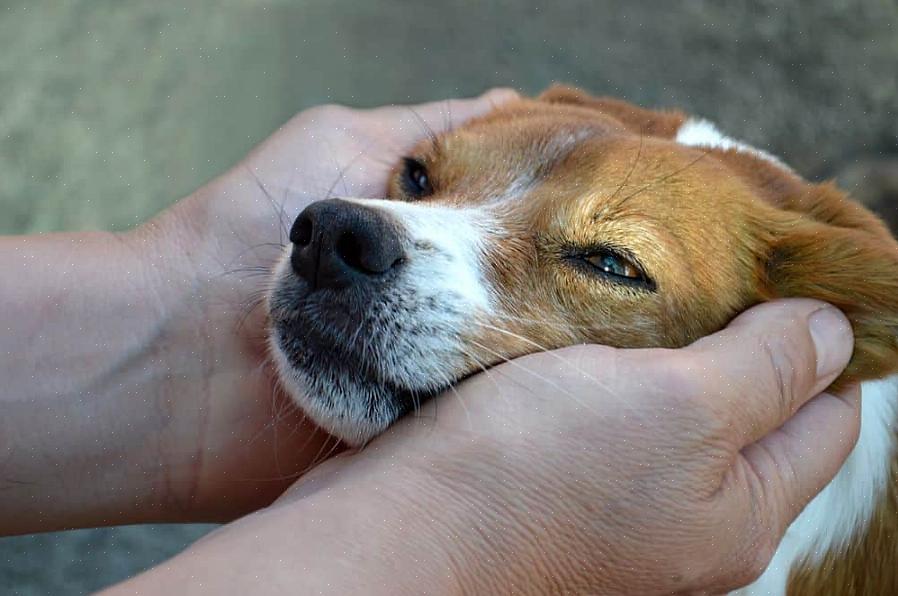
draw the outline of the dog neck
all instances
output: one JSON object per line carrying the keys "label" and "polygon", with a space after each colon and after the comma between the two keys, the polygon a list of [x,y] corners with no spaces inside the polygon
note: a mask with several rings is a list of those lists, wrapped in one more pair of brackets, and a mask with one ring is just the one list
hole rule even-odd
{"label": "dog neck", "polygon": [[894,593],[898,588],[898,501],[898,463],[895,459],[896,432],[896,414],[898,410],[898,375],[882,380],[862,383],[862,425],[859,440],[846,462],[832,481],[805,509],[788,529],[771,563],[759,580],[734,594],[749,596],[788,594],[797,596],[881,594]]}

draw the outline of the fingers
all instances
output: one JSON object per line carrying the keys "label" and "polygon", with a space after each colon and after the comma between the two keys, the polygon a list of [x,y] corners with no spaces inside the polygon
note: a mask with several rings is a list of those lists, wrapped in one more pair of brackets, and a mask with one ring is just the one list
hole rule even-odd
{"label": "fingers", "polygon": [[413,106],[412,108],[425,125],[435,134],[442,134],[472,118],[484,115],[506,102],[520,98],[519,94],[511,88],[494,88],[475,98],[439,101]]}
{"label": "fingers", "polygon": [[755,476],[763,496],[763,503],[767,504],[762,515],[773,516],[764,521],[784,530],[819,491],[829,483],[841,467],[857,440],[860,430],[860,414],[861,396],[860,387],[856,386],[837,394],[823,393],[808,402],[780,428],[743,450],[739,464],[747,466],[746,472]]}
{"label": "fingers", "polygon": [[699,386],[698,390],[709,398],[709,406],[723,418],[722,422],[730,427],[739,447],[752,443],[779,427],[808,400],[825,389],[837,378],[849,361],[854,345],[850,324],[843,314],[831,306],[814,300],[793,299],[766,303],[749,310],[738,317],[725,329],[698,341],[684,350],[693,363],[693,375]]}
{"label": "fingers", "polygon": [[485,115],[505,103],[521,97],[516,91],[506,88],[494,88],[475,98],[465,99],[451,99],[409,106],[393,106],[375,109],[369,112],[381,125],[386,126],[393,138],[400,142],[400,149],[404,150],[429,136],[439,135],[456,128],[472,118]]}
{"label": "fingers", "polygon": [[712,406],[726,418],[725,422],[731,427],[740,447],[756,441],[779,427],[811,398],[824,390],[837,378],[849,361],[853,348],[853,335],[847,318],[835,308],[815,300],[793,299],[762,304],[737,317],[725,330],[698,341],[687,349],[701,370],[698,376],[702,391],[714,399]]}

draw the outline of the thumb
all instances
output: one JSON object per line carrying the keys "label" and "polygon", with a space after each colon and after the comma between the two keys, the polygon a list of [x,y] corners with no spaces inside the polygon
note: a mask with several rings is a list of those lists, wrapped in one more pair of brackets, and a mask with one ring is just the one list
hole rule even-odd
{"label": "thumb", "polygon": [[853,350],[853,337],[850,324],[841,312],[826,303],[805,299],[789,299],[762,304],[740,315],[724,330],[700,340],[685,349],[696,357],[692,361],[703,364],[699,374],[702,391],[715,399],[714,410],[724,417],[723,421],[733,432],[739,448],[756,441],[783,425],[810,399],[824,390],[837,378],[849,361]]}

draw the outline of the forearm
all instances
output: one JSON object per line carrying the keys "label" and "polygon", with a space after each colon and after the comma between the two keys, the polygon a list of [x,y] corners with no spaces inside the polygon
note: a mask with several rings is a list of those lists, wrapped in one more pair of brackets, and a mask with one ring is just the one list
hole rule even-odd
{"label": "forearm", "polygon": [[225,178],[214,181],[153,220],[126,234],[92,233],[0,238],[0,279],[3,283],[0,316],[0,535],[76,527],[156,521],[226,521],[266,505],[315,462],[337,450],[333,439],[309,423],[277,388],[265,356],[264,309],[254,307],[248,297],[259,297],[259,278],[229,274],[236,254],[247,252],[245,246],[220,248],[243,232],[220,222],[215,206]]}
{"label": "forearm", "polygon": [[[587,592],[603,583],[596,581],[599,565],[585,571],[590,581],[582,583],[582,562],[596,558],[595,548],[570,537],[585,533],[589,520],[577,522],[577,510],[569,508],[563,499],[532,499],[529,477],[507,464],[510,455],[521,451],[505,438],[472,441],[473,434],[455,434],[453,423],[448,428],[424,418],[404,421],[391,431],[387,442],[376,441],[358,453],[333,459],[317,467],[270,507],[225,526],[166,563],[111,589],[108,594],[159,593],[253,593],[261,596],[287,593],[344,594],[453,594],[546,593],[556,591]],[[439,408],[457,421],[457,408],[446,398]]]}
{"label": "forearm", "polygon": [[[251,593],[261,595],[293,593],[340,594],[398,594],[490,592],[490,583],[470,583],[486,579],[474,570],[459,572],[451,533],[463,543],[476,541],[476,528],[462,526],[443,507],[446,503],[423,486],[417,484],[420,474],[401,465],[386,471],[380,466],[375,475],[368,475],[364,455],[328,461],[313,472],[311,482],[302,481],[301,495],[292,494],[270,507],[219,529],[173,559],[108,591],[109,595],[141,593]],[[430,510],[432,502],[441,505],[440,511]]]}
{"label": "forearm", "polygon": [[[158,280],[136,237],[109,233],[84,233],[0,238],[0,277],[3,281],[0,350],[0,534],[156,518],[170,495],[166,485],[166,471],[160,467],[162,439],[174,406],[163,395],[171,377],[191,372],[171,369],[172,359],[160,352],[178,343],[165,337],[181,287],[170,280]],[[181,360],[188,369],[196,363]]]}

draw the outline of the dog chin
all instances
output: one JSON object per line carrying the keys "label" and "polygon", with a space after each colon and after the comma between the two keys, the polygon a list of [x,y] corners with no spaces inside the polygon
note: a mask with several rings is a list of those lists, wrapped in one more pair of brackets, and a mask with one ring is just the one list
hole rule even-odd
{"label": "dog chin", "polygon": [[270,349],[282,384],[292,399],[314,423],[348,445],[355,447],[363,445],[381,433],[401,416],[435,393],[395,387],[373,380],[363,366],[319,346],[290,340],[296,334],[274,327],[270,337]]}

